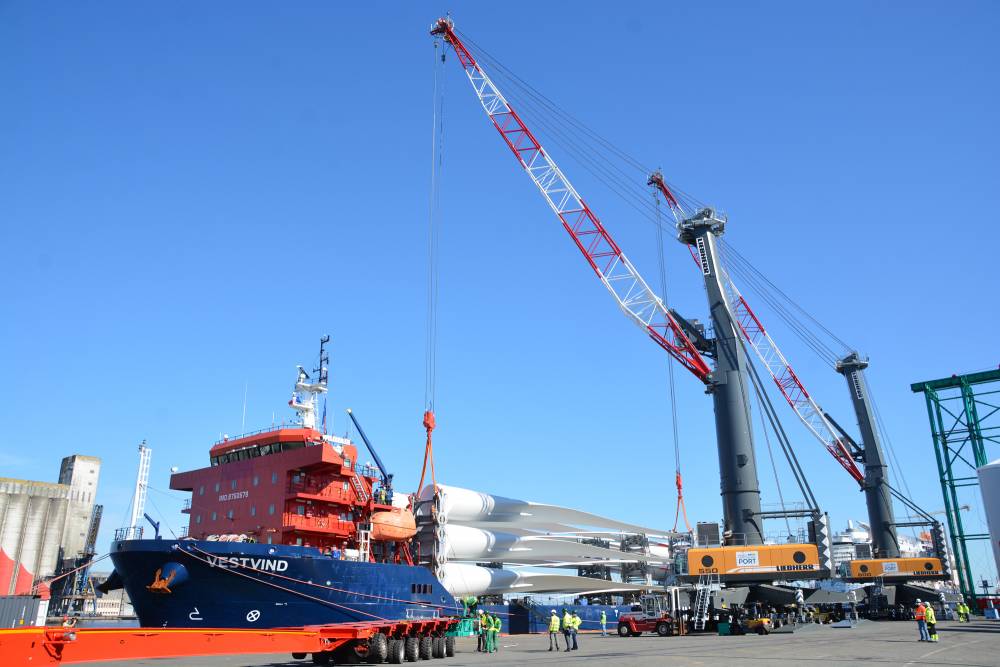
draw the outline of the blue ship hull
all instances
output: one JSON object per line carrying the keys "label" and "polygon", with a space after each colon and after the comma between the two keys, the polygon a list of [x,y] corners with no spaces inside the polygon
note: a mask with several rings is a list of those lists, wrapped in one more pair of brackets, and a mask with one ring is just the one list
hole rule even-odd
{"label": "blue ship hull", "polygon": [[461,608],[430,571],[425,567],[340,560],[309,547],[250,543],[189,540],[133,540],[114,542],[111,554],[116,572],[128,594],[142,627],[265,628],[460,615]]}

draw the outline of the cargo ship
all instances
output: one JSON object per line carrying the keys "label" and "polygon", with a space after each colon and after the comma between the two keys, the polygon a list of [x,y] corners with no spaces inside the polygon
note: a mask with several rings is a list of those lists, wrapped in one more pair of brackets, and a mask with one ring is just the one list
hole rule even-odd
{"label": "cargo ship", "polygon": [[416,530],[408,496],[393,493],[392,479],[373,450],[380,467],[358,465],[358,448],[348,439],[328,435],[317,423],[317,399],[327,393],[326,337],[320,345],[320,363],[312,378],[300,365],[289,405],[296,414],[293,422],[218,441],[210,450],[208,467],[172,474],[170,488],[192,494],[182,511],[189,515],[188,528],[180,538],[143,539],[140,528],[120,530],[110,550],[115,569],[105,588],[125,587],[142,627],[261,628],[450,616],[460,610],[455,600],[428,568],[415,564],[409,547]]}

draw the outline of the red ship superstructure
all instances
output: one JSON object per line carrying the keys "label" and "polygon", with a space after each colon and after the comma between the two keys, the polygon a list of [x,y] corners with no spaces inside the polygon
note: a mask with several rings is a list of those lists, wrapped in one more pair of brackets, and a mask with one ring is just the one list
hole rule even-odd
{"label": "red ship superstructure", "polygon": [[[276,426],[232,439],[225,438],[210,448],[210,467],[172,474],[169,488],[192,493],[183,511],[190,515],[188,536],[197,539],[249,539],[262,543],[314,547],[353,559],[410,562],[407,531],[413,516],[408,511],[392,506],[391,476],[370,465],[358,466],[358,448],[348,439],[327,435],[316,428],[316,399],[327,391],[326,359],[321,346],[321,362],[315,382],[301,367],[289,405],[298,413],[298,423]],[[397,530],[387,532],[386,523]]]}

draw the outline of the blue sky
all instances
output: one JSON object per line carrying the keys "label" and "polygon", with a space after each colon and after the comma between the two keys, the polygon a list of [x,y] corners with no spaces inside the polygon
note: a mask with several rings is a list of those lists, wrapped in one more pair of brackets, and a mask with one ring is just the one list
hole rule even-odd
{"label": "blue sky", "polygon": [[[416,485],[422,451],[426,246],[433,48],[426,29],[448,8],[461,29],[546,95],[647,164],[661,165],[670,180],[729,213],[727,240],[842,338],[872,357],[869,375],[911,489],[926,509],[942,508],[924,406],[909,382],[997,366],[997,310],[991,307],[998,236],[997,32],[1000,13],[995,3],[713,3],[569,4],[397,3],[172,3],[168,5],[0,3],[0,220],[3,258],[0,275],[5,326],[0,331],[0,475],[54,480],[61,457],[74,451],[103,457],[104,546],[126,513],[141,439],[153,446],[152,511],[177,529],[181,498],[166,493],[170,466],[202,467],[211,441],[240,430],[245,385],[248,429],[282,418],[296,363],[312,364],[319,335],[332,333],[331,408],[336,433],[346,428],[342,409],[352,406],[404,487]],[[436,468],[446,483],[578,507],[660,527],[673,524],[673,468],[665,355],[623,318],[491,128],[453,58],[445,66],[445,159],[442,182]],[[677,383],[686,496],[691,519],[714,520],[721,515],[711,406],[696,380],[679,372]],[[657,255],[653,228],[566,161],[564,168],[642,272],[655,284]],[[779,404],[816,493],[837,526],[864,515],[863,499],[840,469]],[[778,324],[771,328],[814,396],[854,429],[843,381]],[[669,241],[665,249],[673,303],[686,315],[705,317],[704,292],[683,246]],[[764,502],[777,501],[770,465],[758,450]],[[780,470],[786,495],[794,496],[790,475]]]}

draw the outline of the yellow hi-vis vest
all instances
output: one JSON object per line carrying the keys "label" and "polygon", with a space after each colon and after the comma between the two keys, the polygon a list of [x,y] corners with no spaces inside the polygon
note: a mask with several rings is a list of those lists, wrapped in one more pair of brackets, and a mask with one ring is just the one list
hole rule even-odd
{"label": "yellow hi-vis vest", "polygon": [[573,625],[572,618],[569,612],[565,612],[562,618],[562,629],[567,630],[572,629]]}
{"label": "yellow hi-vis vest", "polygon": [[573,627],[574,630],[578,630],[582,624],[582,620],[578,616],[574,615],[572,619]]}
{"label": "yellow hi-vis vest", "polygon": [[936,623],[936,619],[934,609],[928,604],[925,610],[925,618],[927,623]]}
{"label": "yellow hi-vis vest", "polygon": [[551,614],[548,628],[549,632],[558,632],[560,628],[560,621],[557,614]]}

